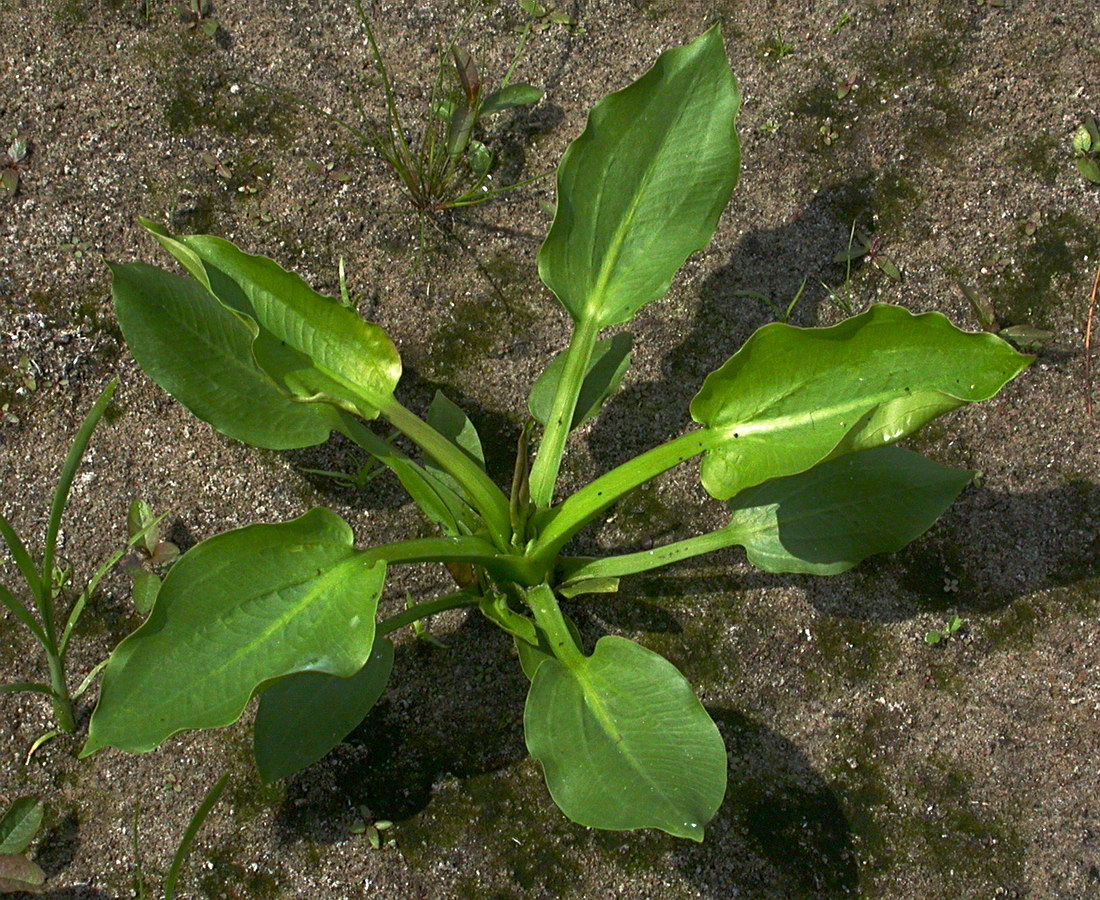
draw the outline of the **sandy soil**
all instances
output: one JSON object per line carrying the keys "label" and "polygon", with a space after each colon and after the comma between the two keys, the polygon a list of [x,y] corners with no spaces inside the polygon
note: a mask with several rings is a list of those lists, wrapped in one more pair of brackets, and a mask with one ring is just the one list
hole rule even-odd
{"label": "sandy soil", "polygon": [[[526,682],[504,637],[475,615],[447,614],[430,625],[445,649],[402,638],[392,685],[360,729],[328,758],[285,784],[262,787],[250,761],[250,716],[223,732],[180,736],[146,757],[107,751],[78,762],[79,736],[51,741],[26,762],[29,745],[51,725],[40,697],[0,694],[0,804],[33,793],[48,804],[47,824],[32,853],[48,874],[51,898],[134,897],[137,846],[152,897],[201,794],[226,770],[231,786],[197,841],[179,896],[222,898],[1075,898],[1100,897],[1100,491],[1096,420],[1088,419],[1084,336],[1091,279],[1100,255],[1100,190],[1077,175],[1069,138],[1087,113],[1100,114],[1100,17],[1089,0],[898,2],[609,0],[568,5],[584,33],[553,27],[532,40],[519,73],[547,93],[537,108],[507,117],[491,138],[524,173],[550,172],[596,99],[641,74],[658,54],[720,20],[744,95],[742,180],[711,247],[688,261],[667,298],[637,316],[635,362],[617,399],[574,442],[566,477],[573,485],[688,426],[687,404],[703,378],[774,313],[752,291],[784,306],[806,280],[793,323],[828,324],[842,316],[829,294],[846,275],[834,262],[857,215],[904,274],[901,284],[863,265],[843,291],[856,311],[883,300],[977,326],[958,279],[991,298],[1006,325],[1031,324],[1054,332],[1031,369],[990,403],[947,417],[914,443],[927,454],[983,473],[932,531],[904,552],[832,579],[762,576],[733,551],[625,583],[619,595],[571,607],[586,637],[622,633],[666,654],[696,686],[728,742],[731,782],[728,799],[699,847],[655,833],[605,834],[573,826],[556,809],[523,745],[521,713]],[[388,172],[329,121],[249,84],[284,87],[337,114],[354,117],[350,85],[367,64],[363,36],[347,3],[286,4],[246,0],[216,6],[217,34],[189,28],[178,1],[0,0],[0,129],[31,141],[18,193],[0,200],[0,510],[30,541],[41,541],[50,491],[75,427],[105,382],[118,374],[122,387],[78,478],[64,530],[63,557],[82,578],[125,540],[125,509],[136,495],[170,516],[170,536],[182,546],[255,520],[281,521],[323,504],[349,519],[364,545],[420,533],[414,510],[384,478],[357,493],[298,471],[344,464],[341,445],[285,454],[256,451],[219,436],[165,395],[133,364],[114,323],[104,259],[167,262],[133,221],[139,213],[271,255],[329,293],[342,255],[362,314],[385,327],[404,355],[403,402],[422,410],[437,387],[464,404],[489,441],[490,470],[503,483],[531,381],[568,339],[566,320],[533,272],[551,180],[441,222],[452,238],[409,211]],[[369,4],[409,115],[420,115],[437,48],[458,26],[463,3]],[[721,519],[686,468],[631,499],[607,526],[582,538],[589,550],[685,537]],[[113,573],[93,601],[71,660],[75,682],[138,623],[124,575]],[[502,73],[516,41],[514,4],[484,3],[472,19],[467,43],[491,72]],[[1,680],[43,678],[32,641],[6,616],[0,619]],[[385,607],[446,589],[446,572],[424,569],[394,576]],[[933,648],[923,635],[957,612],[967,623],[960,635]],[[378,819],[396,821],[377,851],[356,826]],[[316,175],[307,159],[350,171],[346,185]],[[94,689],[80,703],[82,730],[94,702]]]}

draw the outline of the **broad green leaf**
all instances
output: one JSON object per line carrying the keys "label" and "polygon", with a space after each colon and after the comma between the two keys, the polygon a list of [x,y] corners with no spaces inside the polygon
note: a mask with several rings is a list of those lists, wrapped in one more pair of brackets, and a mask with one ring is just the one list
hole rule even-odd
{"label": "broad green leaf", "polygon": [[[456,405],[440,391],[436,391],[427,416],[427,422],[455,445],[483,469],[485,464],[482,446],[477,430],[461,408]],[[434,462],[429,462],[426,467],[442,472]]]}
{"label": "broad green leaf", "polygon": [[897,441],[942,414],[969,403],[989,399],[1032,361],[992,334],[961,332],[939,313],[914,315],[897,306],[878,305],[833,327],[804,329],[777,323],[761,327],[727,363],[709,376],[691,404],[692,418],[707,429],[699,438],[709,449],[701,464],[702,485],[717,499],[727,500],[742,490],[771,479],[804,471],[824,459]]}
{"label": "broad green leaf", "polygon": [[376,640],[368,661],[357,673],[347,678],[316,672],[297,673],[282,679],[262,694],[255,723],[254,748],[257,767],[262,778],[268,782],[294,774],[324,757],[358,726],[382,694],[390,677],[394,658],[393,643],[381,637]]}
{"label": "broad green leaf", "polygon": [[[578,428],[598,413],[604,403],[618,388],[631,361],[632,336],[628,333],[620,333],[612,338],[598,341],[590,359],[578,397],[570,429]],[[532,386],[528,401],[528,408],[533,418],[545,426],[552,414],[553,404],[560,380],[565,369],[568,351],[558,353]]]}
{"label": "broad green leaf", "polygon": [[90,724],[85,756],[107,745],[132,752],[147,752],[180,730],[222,727],[236,721],[255,690],[271,680],[305,670],[349,677],[361,669],[369,656],[375,633],[374,618],[386,568],[355,550],[350,527],[331,511],[318,508],[288,523],[252,525],[207,539],[182,557],[165,578],[149,619],[114,650],[104,675],[101,698]]}
{"label": "broad green leaf", "polygon": [[311,446],[324,442],[335,425],[332,410],[324,406],[299,403],[286,396],[254,362],[252,352],[253,335],[243,320],[195,281],[138,263],[111,266],[116,314],[130,350],[141,367],[157,384],[220,432],[249,444],[269,449],[287,449]]}
{"label": "broad green leaf", "polygon": [[23,853],[29,846],[42,824],[44,808],[40,801],[32,797],[24,797],[14,801],[0,822],[0,855]]}
{"label": "broad green leaf", "polygon": [[1093,183],[1100,184],[1100,164],[1095,160],[1091,158],[1079,158],[1077,161],[1078,168],[1080,173],[1084,178]]}
{"label": "broad green leaf", "polygon": [[239,283],[212,260],[199,255],[187,242],[202,237],[176,238],[150,219],[138,218],[140,222],[196,280],[209,290],[228,308],[241,314],[243,322],[253,335],[252,355],[255,363],[284,391],[300,399],[307,398],[326,401],[354,413],[359,410],[358,394],[319,369],[309,355],[293,348],[258,323],[256,308]]}
{"label": "broad green leaf", "polygon": [[[206,267],[219,270],[236,284],[247,298],[259,326],[293,349],[307,356],[320,372],[354,393],[360,400],[360,412],[370,418],[377,414],[379,405],[391,397],[401,373],[401,363],[396,348],[380,328],[361,319],[353,310],[315,292],[298,276],[283,269],[271,259],[244,253],[228,241],[213,236],[193,235],[177,239],[201,259]],[[216,293],[221,289],[212,281],[212,287]]]}
{"label": "broad green leaf", "polygon": [[149,613],[153,607],[161,585],[161,579],[155,574],[140,569],[134,576],[132,596],[135,609],[140,613],[144,615]]}
{"label": "broad green leaf", "polygon": [[489,95],[481,105],[479,115],[483,117],[514,108],[531,105],[538,102],[544,94],[542,90],[526,84],[511,84]]}
{"label": "broad green leaf", "polygon": [[680,672],[664,658],[626,639],[610,635],[599,640],[592,656],[572,670],[556,659],[545,659],[534,674],[526,704],[524,722],[528,752],[541,763],[552,798],[569,818],[583,825],[611,830],[657,828],[676,836],[702,841],[705,824],[715,815],[725,795],[727,760],[724,744],[715,725]]}
{"label": "broad green leaf", "polygon": [[802,473],[770,481],[739,493],[730,505],[733,516],[725,530],[731,542],[745,547],[750,562],[768,572],[831,575],[846,571],[870,555],[898,551],[927,530],[950,505],[972,478],[973,472],[945,467],[904,448],[890,446],[867,450],[830,460]]}
{"label": "broad green leaf", "polygon": [[46,876],[42,869],[35,863],[19,855],[0,855],[0,894],[25,892],[30,893],[40,893],[45,884]]}
{"label": "broad green leaf", "polygon": [[277,385],[298,402],[329,403],[354,414],[358,414],[361,403],[355,392],[319,369],[309,356],[292,348],[264,329],[257,327],[252,347],[253,357],[256,363]]}
{"label": "broad green leaf", "polygon": [[557,212],[538,258],[539,274],[576,322],[591,321],[602,327],[629,320],[639,308],[665,294],[676,272],[691,253],[707,245],[738,178],[740,154],[734,123],[741,97],[728,63],[718,25],[689,45],[664,52],[649,71],[633,84],[602,99],[590,112],[586,129],[567,149],[557,172]]}

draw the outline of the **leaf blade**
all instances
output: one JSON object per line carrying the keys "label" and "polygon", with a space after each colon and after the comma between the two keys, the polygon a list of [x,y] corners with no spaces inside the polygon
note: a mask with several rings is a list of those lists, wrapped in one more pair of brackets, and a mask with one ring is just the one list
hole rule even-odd
{"label": "leaf blade", "polygon": [[40,893],[44,886],[46,879],[44,871],[35,863],[19,855],[0,855],[0,893]]}
{"label": "leaf blade", "polygon": [[288,523],[252,525],[209,538],[180,558],[163,582],[150,618],[115,649],[104,676],[100,701],[91,720],[84,756],[108,745],[132,752],[147,752],[178,731],[226,726],[236,720],[257,688],[270,681],[300,671],[318,671],[350,677],[365,664],[374,636],[374,616],[386,568],[355,551],[350,527],[335,514],[320,507]]}
{"label": "leaf blade", "polygon": [[758,330],[727,363],[710,375],[690,405],[692,418],[706,428],[710,446],[700,467],[703,486],[715,499],[728,500],[744,489],[771,479],[804,471],[826,458],[897,441],[936,417],[971,402],[988,399],[1032,361],[992,334],[963,333],[937,312],[914,315],[899,307],[880,304],[833,327],[804,329],[775,322]]}
{"label": "leaf blade", "polygon": [[298,352],[306,355],[321,372],[357,394],[364,402],[363,414],[369,418],[377,416],[377,406],[391,396],[401,374],[401,361],[396,349],[381,328],[363,320],[352,310],[314,291],[299,276],[284,269],[273,260],[262,256],[247,254],[226,240],[208,235],[192,235],[179,239],[208,265],[220,270],[238,286],[251,304],[260,326]]}
{"label": "leaf blade", "polygon": [[293,674],[275,684],[261,695],[254,731],[254,752],[258,770],[264,781],[269,782],[291,775],[322,759],[358,726],[383,693],[391,673],[394,659],[394,647],[388,639],[376,639],[370,657],[360,670],[347,679],[319,672],[305,672]]}
{"label": "leaf blade", "polygon": [[904,448],[889,446],[862,451],[824,462],[805,472],[772,481],[742,491],[729,503],[733,517],[724,530],[733,542],[745,547],[750,562],[767,572],[830,575],[843,573],[871,555],[898,551],[931,527],[973,477],[973,472],[945,467]]}
{"label": "leaf blade", "polygon": [[515,108],[532,105],[538,102],[544,94],[543,90],[530,85],[517,83],[509,85],[489,95],[481,105],[479,112],[479,118]]}
{"label": "leaf blade", "polygon": [[[618,388],[630,364],[632,353],[632,336],[624,331],[610,339],[598,341],[589,361],[579,393],[570,429],[576,429],[598,414],[604,403]],[[553,413],[553,403],[567,360],[567,350],[557,355],[540,375],[532,387],[528,400],[529,411],[533,418],[545,426]]]}
{"label": "leaf blade", "polygon": [[160,386],[200,418],[230,437],[267,449],[290,449],[315,445],[326,441],[335,422],[325,407],[299,403],[286,396],[254,362],[251,349],[253,336],[242,320],[197,282],[139,263],[111,266],[116,314],[128,346],[142,369]]}
{"label": "leaf blade", "polygon": [[41,826],[44,813],[44,805],[34,797],[23,797],[13,802],[0,822],[0,855],[24,853]]}
{"label": "leaf blade", "polygon": [[737,180],[740,154],[734,123],[741,97],[726,57],[720,30],[716,25],[691,44],[664,52],[646,74],[626,88],[604,98],[591,110],[585,132],[569,146],[557,171],[557,214],[537,259],[540,277],[576,321],[595,320],[601,328],[629,320],[638,308],[664,295],[676,271],[691,253],[707,245]]}
{"label": "leaf blade", "polygon": [[725,795],[727,760],[722,737],[683,676],[667,660],[623,638],[607,635],[575,671],[554,658],[544,659],[534,672],[525,709],[524,723],[528,750],[541,764],[553,799],[568,817],[579,824],[611,830],[658,828],[676,836],[702,840],[704,825],[714,816]]}

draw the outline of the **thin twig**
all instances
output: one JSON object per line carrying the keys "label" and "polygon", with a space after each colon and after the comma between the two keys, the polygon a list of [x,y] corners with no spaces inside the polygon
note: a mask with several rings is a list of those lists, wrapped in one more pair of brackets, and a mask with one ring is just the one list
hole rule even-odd
{"label": "thin twig", "polygon": [[1086,410],[1090,421],[1094,419],[1094,409],[1092,391],[1091,352],[1092,333],[1098,292],[1100,285],[1100,265],[1098,265],[1096,271],[1090,297],[1086,328],[1084,349],[1085,361]]}

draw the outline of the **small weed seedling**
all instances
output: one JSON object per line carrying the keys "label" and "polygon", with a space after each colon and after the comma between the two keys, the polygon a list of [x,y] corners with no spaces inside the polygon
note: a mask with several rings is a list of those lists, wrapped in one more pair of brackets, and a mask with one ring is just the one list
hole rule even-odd
{"label": "small weed seedling", "polygon": [[1053,332],[1026,324],[1022,324],[1002,327],[1001,321],[991,300],[970,286],[960,281],[956,281],[957,288],[969,303],[981,327],[985,331],[996,334],[1008,341],[1022,351],[1031,352],[1038,350],[1052,341],[1054,337]]}
{"label": "small weed seedling", "polygon": [[837,18],[830,28],[830,33],[834,36],[838,35],[843,29],[851,23],[852,18],[850,9],[845,9]]}
{"label": "small weed seedling", "polygon": [[777,27],[774,37],[767,38],[763,45],[763,56],[776,61],[780,61],[793,54],[797,51],[797,44],[793,42],[788,42],[783,39]]}
{"label": "small weed seedling", "polygon": [[857,78],[851,77],[838,84],[836,91],[836,98],[841,101],[848,96],[852,91],[858,88]]}
{"label": "small weed seedling", "polygon": [[179,549],[173,542],[161,540],[160,523],[163,517],[156,517],[146,502],[136,498],[131,504],[127,517],[128,535],[133,548],[131,553],[121,559],[120,566],[131,578],[133,585],[133,601],[138,613],[146,614],[151,610],[162,581],[161,576],[179,556]]}
{"label": "small weed seedling", "polygon": [[946,621],[942,629],[937,630],[933,629],[926,633],[924,640],[930,645],[935,645],[952,638],[959,633],[966,623],[961,617],[955,614],[952,618]]}
{"label": "small weed seedling", "polygon": [[17,893],[39,893],[44,885],[47,876],[38,865],[26,857],[25,853],[41,827],[44,811],[41,802],[31,797],[26,797],[15,801],[0,820],[0,894]]}
{"label": "small weed seedling", "polygon": [[212,0],[188,0],[188,28],[192,30],[200,29],[209,37],[213,38],[217,33],[220,27],[219,21],[213,17],[213,5]]}
{"label": "small weed seedling", "polygon": [[[569,433],[597,415],[631,363],[631,335],[600,336],[664,294],[686,257],[707,245],[738,178],[740,152],[734,123],[740,100],[717,27],[687,46],[668,50],[640,80],[600,101],[558,167],[556,215],[538,257],[538,274],[572,318],[572,338],[533,384],[508,492],[488,476],[476,424],[439,392],[423,420],[396,400],[402,359],[385,333],[273,262],[211,235],[174,236],[150,222],[143,223],[187,272],[187,278],[141,263],[112,265],[117,317],[135,359],[162,387],[224,434],[269,450],[313,446],[340,431],[393,473],[441,534],[358,550],[349,524],[324,507],[279,524],[255,524],[206,539],[181,557],[164,580],[148,621],[114,650],[83,754],[108,746],[146,753],[180,730],[225,727],[259,694],[253,749],[264,780],[282,778],[320,759],[358,725],[385,689],[395,659],[391,634],[446,609],[477,610],[512,638],[530,685],[523,718],[527,748],[541,764],[551,796],[568,817],[583,825],[612,830],[654,828],[699,841],[726,794],[727,754],[718,729],[684,677],[669,661],[639,644],[612,634],[585,648],[560,602],[617,590],[620,578],[735,545],[744,546],[751,561],[768,572],[839,574],[871,554],[898,550],[930,527],[973,476],[893,445],[941,414],[991,397],[1031,362],[993,334],[960,332],[942,316],[882,304],[827,329],[767,324],[705,381],[689,407],[696,428],[613,469],[561,500],[555,495]],[[569,555],[569,541],[636,489],[698,457],[703,489],[728,507],[729,523],[713,532],[603,559]],[[446,563],[459,589],[378,620],[378,606],[388,566]],[[379,436],[363,422],[380,418],[401,433],[410,452]]]}
{"label": "small weed seedling", "polygon": [[559,4],[553,3],[542,4],[534,0],[519,0],[519,6],[531,19],[520,28],[521,33],[528,30],[532,32],[541,32],[557,26],[573,34],[583,34],[585,30],[577,21],[558,9]]}
{"label": "small weed seedling", "polygon": [[833,121],[831,117],[826,117],[823,123],[818,130],[823,144],[827,147],[831,146],[839,139],[839,134],[835,129]]}
{"label": "small weed seedling", "polygon": [[1079,172],[1085,179],[1095,184],[1100,184],[1100,129],[1095,118],[1091,114],[1077,130],[1072,139],[1072,146],[1077,162]]}
{"label": "small weed seedling", "polygon": [[13,129],[8,135],[8,145],[3,156],[0,160],[0,188],[10,195],[14,195],[18,192],[20,184],[20,172],[26,165],[26,161],[29,151],[29,144],[25,139],[20,137],[17,130]]}
{"label": "small weed seedling", "polygon": [[777,321],[784,323],[789,322],[804,292],[809,279],[808,275],[802,281],[789,302],[785,305],[772,299],[769,295],[753,290],[739,290],[733,292],[733,296],[739,296],[748,297],[759,301],[769,308]]}
{"label": "small weed seedling", "polygon": [[861,258],[865,258],[892,280],[898,282],[903,281],[903,275],[892,259],[882,252],[883,240],[881,236],[870,236],[852,226],[848,247],[834,257],[834,262],[847,265],[846,283],[850,279],[851,263]]}
{"label": "small weed seedling", "polygon": [[[292,93],[287,96],[348,130],[353,136],[391,168],[413,208],[425,214],[476,205],[537,179],[494,187],[489,186],[496,159],[479,135],[479,131],[494,114],[535,104],[544,95],[541,89],[511,81],[536,22],[529,22],[522,31],[513,58],[498,88],[490,91],[472,54],[456,42],[463,29],[441,56],[425,121],[412,140],[403,115],[372,25],[360,0],[356,0],[356,8],[370,48],[386,106],[385,123],[372,121],[360,101],[356,103],[362,123],[361,127],[305,102]],[[321,174],[332,180],[339,180],[328,166]]]}
{"label": "small weed seedling", "polygon": [[[56,727],[61,732],[70,733],[75,730],[72,701],[82,695],[104,664],[94,668],[75,691],[70,692],[66,669],[66,659],[74,629],[101,580],[129,549],[144,539],[150,528],[155,528],[156,520],[132,535],[125,548],[110,557],[93,575],[70,608],[63,624],[57,601],[64,600],[72,571],[59,568],[56,562],[56,546],[62,518],[75,474],[93,433],[109,404],[117,385],[116,379],[105,388],[80,426],[63,466],[52,500],[41,564],[36,564],[23,541],[6,520],[0,515],[0,535],[23,578],[35,612],[0,583],[0,601],[16,620],[31,632],[44,650],[49,676],[49,683],[23,682],[0,685],[0,693],[35,692],[48,696],[52,700]],[[50,731],[36,742],[36,747],[58,732]]]}

